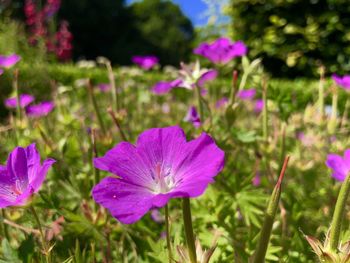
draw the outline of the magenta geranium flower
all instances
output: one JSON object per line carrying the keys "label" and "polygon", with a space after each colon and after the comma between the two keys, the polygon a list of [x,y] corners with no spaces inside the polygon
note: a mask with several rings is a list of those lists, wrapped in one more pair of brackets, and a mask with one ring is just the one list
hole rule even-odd
{"label": "magenta geranium flower", "polygon": [[21,57],[19,55],[15,54],[12,54],[8,56],[0,55],[0,67],[9,68],[13,66],[21,60]]}
{"label": "magenta geranium flower", "polygon": [[340,156],[336,154],[330,154],[327,156],[326,165],[333,170],[332,177],[339,181],[344,181],[347,176],[349,175],[350,169],[350,149],[347,149],[344,154],[344,157]]}
{"label": "magenta geranium flower", "polygon": [[249,100],[253,99],[256,94],[256,90],[254,89],[245,89],[247,90],[242,90],[238,92],[237,96],[242,100]]}
{"label": "magenta geranium flower", "polygon": [[227,97],[223,97],[217,101],[216,104],[216,108],[220,108],[225,106],[225,105],[229,103],[229,99]]}
{"label": "magenta geranium flower", "polygon": [[151,56],[136,56],[132,57],[132,62],[136,64],[142,68],[146,70],[153,68],[157,63],[158,65],[159,59],[155,56],[149,55]]}
{"label": "magenta geranium flower", "polygon": [[[34,97],[32,95],[26,94],[21,94],[19,98],[20,107],[23,108],[24,108],[34,101]],[[12,97],[7,99],[6,98],[5,103],[6,107],[11,108],[16,108],[17,106],[17,99],[16,97]]]}
{"label": "magenta geranium flower", "polygon": [[148,129],[138,137],[136,145],[126,142],[121,142],[106,153],[103,157],[95,158],[94,163],[96,168],[112,173],[115,176],[105,178],[93,188],[92,195],[95,201],[110,211],[112,215],[122,223],[129,224],[136,222],[146,214],[150,209],[163,207],[171,198],[197,197],[203,194],[209,184],[214,182],[214,178],[222,169],[224,165],[224,152],[218,147],[210,136],[204,133],[199,137],[191,141],[187,141],[183,130],[179,126],[173,127]]}
{"label": "magenta geranium flower", "polygon": [[264,101],[261,99],[257,99],[259,100],[256,100],[254,108],[254,111],[257,113],[259,113],[263,110],[264,106]]}
{"label": "magenta geranium flower", "polygon": [[185,115],[184,121],[189,122],[191,122],[195,128],[199,128],[201,125],[201,121],[198,113],[195,107],[193,106],[191,106],[188,111],[186,117]]}
{"label": "magenta geranium flower", "polygon": [[334,74],[333,73],[332,78],[338,86],[339,86],[347,90],[350,90],[350,75],[339,76],[339,75]]}
{"label": "magenta geranium flower", "polygon": [[159,95],[161,95],[167,93],[172,89],[180,86],[183,82],[181,79],[176,79],[172,81],[161,81],[157,83],[152,87],[151,91],[156,94]]}
{"label": "magenta geranium flower", "polygon": [[26,108],[26,112],[27,116],[32,117],[42,117],[47,115],[53,110],[54,106],[55,106],[53,102],[49,101],[44,101],[46,102],[42,102],[36,105],[31,105]]}
{"label": "magenta geranium flower", "polygon": [[97,85],[97,86],[101,92],[106,92],[110,90],[111,89],[111,85],[108,83],[101,83]]}
{"label": "magenta geranium flower", "polygon": [[25,148],[16,147],[9,155],[6,165],[0,165],[0,208],[11,206],[17,206],[25,204],[25,203],[32,194],[38,192],[46,176],[48,170],[56,160],[50,159],[46,159],[41,166],[40,156],[34,143]]}
{"label": "magenta geranium flower", "polygon": [[236,57],[244,56],[247,52],[247,48],[245,44],[241,41],[233,42],[227,38],[222,37],[217,39],[217,40],[210,44],[205,42],[199,45],[194,51],[194,53],[205,57],[214,63],[223,64],[227,63]]}
{"label": "magenta geranium flower", "polygon": [[217,78],[218,74],[219,73],[215,70],[209,70],[205,72],[200,76],[200,77],[197,82],[197,83],[199,87],[203,87],[205,84],[206,83],[213,80]]}

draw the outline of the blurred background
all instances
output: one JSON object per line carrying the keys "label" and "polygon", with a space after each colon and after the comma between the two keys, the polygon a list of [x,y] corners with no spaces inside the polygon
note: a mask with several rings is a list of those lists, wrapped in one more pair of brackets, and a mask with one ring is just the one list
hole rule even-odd
{"label": "blurred background", "polygon": [[242,40],[249,46],[249,58],[262,57],[264,66],[273,76],[278,78],[315,77],[320,64],[325,65],[329,72],[345,73],[350,70],[350,5],[348,0],[177,0],[170,1],[162,0],[146,0],[142,1],[124,0],[0,0],[0,54],[15,52],[24,56],[25,60],[70,62],[85,59],[94,59],[98,56],[104,56],[110,59],[114,65],[130,65],[132,55],[155,55],[159,57],[161,65],[171,65],[178,66],[180,61],[190,61],[193,55],[192,51],[200,42],[212,40],[222,35],[227,36],[234,40]]}

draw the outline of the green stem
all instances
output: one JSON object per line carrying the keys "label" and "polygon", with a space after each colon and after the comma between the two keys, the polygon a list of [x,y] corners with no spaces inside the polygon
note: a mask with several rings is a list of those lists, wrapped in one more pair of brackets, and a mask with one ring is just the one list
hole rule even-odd
{"label": "green stem", "polygon": [[88,85],[88,89],[91,101],[93,105],[96,115],[97,118],[101,129],[102,129],[103,134],[106,135],[106,129],[100,112],[95,97],[93,93],[93,87],[91,83],[91,81],[89,81]]}
{"label": "green stem", "polygon": [[254,255],[253,263],[264,263],[265,261],[266,252],[268,247],[272,229],[272,227],[277,210],[280,198],[281,192],[281,186],[282,182],[287,166],[289,159],[288,155],[284,161],[278,181],[274,189],[268,204],[263,225],[261,230],[260,237],[257,248]]}
{"label": "green stem", "polygon": [[322,65],[320,68],[320,73],[319,90],[319,95],[318,102],[319,112],[322,122],[324,115],[324,68]]}
{"label": "green stem", "polygon": [[49,248],[46,243],[45,234],[44,234],[42,226],[39,218],[37,213],[36,212],[35,208],[31,205],[29,208],[34,217],[35,220],[38,226],[42,242],[42,248],[44,252],[46,260],[47,263],[49,263],[51,262],[50,257],[50,253]]}
{"label": "green stem", "polygon": [[109,81],[111,86],[112,92],[112,96],[114,104],[114,109],[117,113],[119,110],[119,101],[118,92],[116,86],[115,79],[112,67],[110,62],[108,61],[106,64],[107,69],[108,73]]}
{"label": "green stem", "polygon": [[204,114],[202,102],[201,91],[200,87],[197,84],[196,86],[197,100],[199,112],[199,117],[201,122],[203,123],[204,121]]}
{"label": "green stem", "polygon": [[165,216],[166,232],[166,239],[167,243],[168,255],[169,263],[173,262],[172,261],[172,252],[170,236],[169,218],[168,204],[166,204],[165,209]]}
{"label": "green stem", "polygon": [[350,191],[350,175],[348,175],[342,185],[339,193],[334,212],[331,225],[330,231],[330,235],[329,248],[333,251],[337,251],[338,248],[340,243],[340,238],[342,223],[345,214],[346,204]]}
{"label": "green stem", "polygon": [[16,96],[17,104],[16,108],[17,110],[17,115],[20,121],[22,120],[22,115],[20,103],[20,97],[18,85],[18,78],[19,72],[17,68],[14,73],[14,77],[13,86]]}
{"label": "green stem", "polygon": [[123,130],[120,122],[118,118],[113,111],[113,109],[112,108],[108,108],[107,111],[110,115],[116,126],[119,132],[120,136],[123,141],[128,141],[126,136]]}
{"label": "green stem", "polygon": [[191,211],[190,206],[190,202],[189,198],[183,198],[183,207],[182,205],[183,211],[183,216],[185,232],[187,246],[190,259],[191,263],[197,263],[196,250],[195,246],[195,242],[192,224]]}
{"label": "green stem", "polygon": [[267,86],[265,81],[264,80],[262,93],[264,105],[263,110],[263,137],[265,144],[268,140],[268,113],[267,96]]}
{"label": "green stem", "polygon": [[9,240],[10,240],[9,238],[9,234],[7,225],[4,222],[5,218],[6,220],[5,210],[3,209],[1,209],[1,223],[3,231],[3,233],[6,239]]}

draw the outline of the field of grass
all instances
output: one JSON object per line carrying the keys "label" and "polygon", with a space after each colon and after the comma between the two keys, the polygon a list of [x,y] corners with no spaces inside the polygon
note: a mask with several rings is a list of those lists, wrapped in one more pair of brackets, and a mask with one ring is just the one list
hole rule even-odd
{"label": "field of grass", "polygon": [[[147,72],[135,67],[114,69],[118,100],[117,106],[113,90],[103,92],[95,86],[109,82],[107,70],[103,67],[80,68],[75,65],[32,65],[24,60],[19,65],[18,91],[36,96],[36,102],[51,100],[56,104],[54,110],[45,117],[31,118],[15,109],[8,112],[2,104],[0,131],[0,160],[3,165],[9,153],[18,145],[23,147],[35,142],[43,160],[49,157],[56,160],[41,188],[25,206],[3,208],[0,220],[0,262],[168,262],[165,216],[164,208],[155,209],[133,224],[122,224],[105,209],[96,203],[91,196],[91,190],[101,179],[111,174],[94,168],[93,157],[103,155],[115,145],[124,140],[135,143],[139,134],[151,128],[179,125],[184,130],[188,140],[196,138],[203,132],[209,134],[220,148],[225,151],[225,166],[200,197],[191,199],[191,206],[193,230],[204,251],[216,246],[210,262],[247,262],[257,248],[268,201],[277,181],[285,156],[291,156],[283,182],[281,197],[279,201],[266,256],[267,262],[316,262],[316,256],[304,235],[310,235],[323,241],[329,228],[341,183],[335,181],[325,163],[328,153],[342,154],[349,144],[349,128],[347,100],[348,93],[333,85],[331,80],[321,81],[325,92],[320,96],[320,80],[288,80],[270,79],[260,70],[247,73],[247,81],[241,85],[241,89],[256,88],[256,94],[253,100],[242,100],[236,96],[233,103],[217,107],[216,102],[224,97],[230,97],[240,85],[246,68],[238,70],[238,83],[233,86],[231,68],[221,69],[219,77],[206,85],[207,93],[198,99],[198,94],[193,90],[177,88],[164,95],[153,94],[150,89],[157,81],[176,79],[177,69],[171,68]],[[173,258],[179,262],[185,262],[180,253],[186,245],[180,198],[173,198],[168,202],[169,214],[170,240]],[[16,93],[13,87],[15,69],[10,69],[0,77],[1,101]],[[201,126],[197,128],[184,119],[191,104],[201,109]],[[350,239],[348,211],[341,236],[344,242]],[[265,106],[261,113],[254,111],[255,99],[264,99]],[[42,243],[38,224],[31,212],[35,208],[45,236]],[[198,259],[201,253],[197,251]]]}

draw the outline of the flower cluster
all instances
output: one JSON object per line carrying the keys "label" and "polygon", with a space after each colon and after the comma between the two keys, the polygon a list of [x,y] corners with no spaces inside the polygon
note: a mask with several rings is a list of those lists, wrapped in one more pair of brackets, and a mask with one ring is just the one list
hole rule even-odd
{"label": "flower cluster", "polygon": [[159,60],[156,56],[150,55],[146,56],[136,56],[132,57],[132,62],[136,64],[143,69],[148,70],[149,70],[158,64]]}
{"label": "flower cluster", "polygon": [[58,59],[65,61],[70,59],[73,46],[72,45],[72,35],[68,29],[68,23],[65,21],[61,21],[59,30],[55,33],[53,32],[49,32],[49,22],[59,10],[61,4],[61,0],[48,0],[41,10],[37,10],[37,4],[35,0],[25,0],[24,11],[26,18],[26,23],[29,29],[30,33],[29,44],[35,45],[41,40],[45,40],[47,51],[50,52],[55,53]]}
{"label": "flower cluster", "polygon": [[195,54],[200,55],[208,59],[212,62],[216,64],[225,64],[231,61],[232,59],[246,55],[248,50],[245,44],[241,41],[233,42],[227,38],[221,37],[216,40],[212,43],[207,43],[205,42],[199,45],[194,51]]}
{"label": "flower cluster", "polygon": [[42,117],[48,115],[54,108],[54,103],[51,101],[45,101],[40,103],[36,105],[30,105],[34,100],[35,99],[32,95],[26,94],[20,94],[18,100],[17,97],[12,97],[5,100],[5,106],[9,108],[17,108],[17,100],[19,101],[19,107],[25,109],[26,111],[26,115],[30,117]]}

